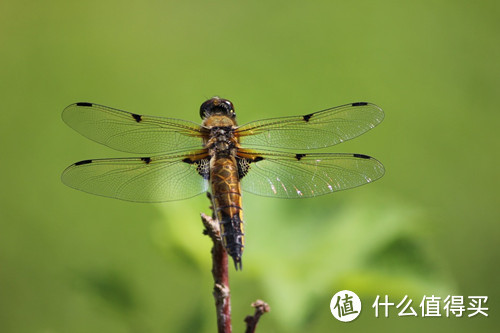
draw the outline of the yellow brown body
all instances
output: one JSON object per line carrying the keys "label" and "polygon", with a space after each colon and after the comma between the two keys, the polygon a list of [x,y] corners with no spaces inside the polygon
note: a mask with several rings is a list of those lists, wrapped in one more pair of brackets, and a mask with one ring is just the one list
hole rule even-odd
{"label": "yellow brown body", "polygon": [[240,181],[236,152],[239,145],[238,138],[233,135],[237,126],[232,105],[229,101],[214,98],[204,103],[201,110],[208,109],[204,115],[203,126],[210,131],[204,140],[204,147],[208,149],[210,161],[209,179],[212,195],[213,207],[220,226],[222,240],[228,254],[233,258],[236,268],[241,268],[241,258],[244,246],[244,233]]}
{"label": "yellow brown body", "polygon": [[222,239],[227,252],[233,259],[237,268],[241,268],[241,257],[244,246],[243,212],[241,206],[241,193],[237,165],[234,157],[213,158],[211,159],[210,178],[213,204],[220,227]]}

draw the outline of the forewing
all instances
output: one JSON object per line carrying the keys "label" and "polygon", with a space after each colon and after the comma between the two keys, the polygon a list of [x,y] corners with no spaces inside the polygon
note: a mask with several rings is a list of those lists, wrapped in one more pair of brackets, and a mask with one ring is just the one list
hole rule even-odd
{"label": "forewing", "polygon": [[242,164],[241,185],[243,190],[259,195],[280,198],[307,198],[322,195],[363,185],[374,181],[384,176],[384,167],[380,162],[373,158],[365,155],[336,153],[296,154],[280,152],[260,151],[258,153],[244,152],[240,161],[240,167]]}
{"label": "forewing", "polygon": [[130,201],[143,202],[159,202],[185,199],[207,191],[208,187],[207,179],[209,163],[205,152],[201,151],[197,154],[185,155],[175,155],[175,154],[144,158],[125,158],[89,160],[78,162],[68,167],[62,174],[62,180],[64,184],[79,190],[93,194]]}
{"label": "forewing", "polygon": [[62,114],[62,119],[72,128],[81,134],[90,139],[114,149],[126,152],[145,154],[153,154],[191,149],[199,149],[202,145],[203,128],[198,124],[183,120],[150,116],[144,116],[92,103],[74,103],[65,108]]}
{"label": "forewing", "polygon": [[262,147],[271,147],[289,149],[310,149],[328,147],[356,137],[376,126],[383,120],[384,116],[382,109],[371,103],[359,102],[336,107],[302,116],[281,117],[256,121],[241,126],[236,132],[245,148]]}

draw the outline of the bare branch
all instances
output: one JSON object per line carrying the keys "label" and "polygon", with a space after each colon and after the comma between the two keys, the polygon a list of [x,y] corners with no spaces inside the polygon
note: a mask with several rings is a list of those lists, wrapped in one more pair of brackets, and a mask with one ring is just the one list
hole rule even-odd
{"label": "bare branch", "polygon": [[258,300],[251,304],[255,309],[255,312],[253,316],[248,316],[244,319],[247,325],[245,333],[254,333],[257,325],[261,316],[265,313],[269,312],[271,310],[270,309],[269,305],[265,302],[261,300]]}
{"label": "bare branch", "polygon": [[[219,224],[214,216],[211,217],[201,212],[201,218],[205,228],[204,233],[212,239],[213,245],[211,252],[212,254],[212,272],[214,283],[213,295],[215,299],[218,333],[232,333],[231,320],[231,303],[229,283],[228,264],[228,256],[221,239]],[[262,314],[270,311],[269,305],[260,299],[251,304],[255,309],[254,315],[245,317],[246,327],[246,333],[254,333],[258,322]],[[211,198],[209,193],[208,197]]]}
{"label": "bare branch", "polygon": [[212,255],[212,273],[214,281],[214,285],[213,294],[216,306],[217,324],[219,333],[231,333],[231,312],[230,293],[228,273],[228,257],[221,240],[219,226],[216,220],[202,213],[201,216],[202,221],[205,227],[205,233],[213,240],[213,246],[211,251]]}

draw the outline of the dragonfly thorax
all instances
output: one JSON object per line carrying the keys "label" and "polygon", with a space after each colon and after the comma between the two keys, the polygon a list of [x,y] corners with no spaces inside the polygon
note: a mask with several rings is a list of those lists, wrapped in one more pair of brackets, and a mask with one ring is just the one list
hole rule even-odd
{"label": "dragonfly thorax", "polygon": [[231,127],[220,126],[220,127],[217,126],[210,129],[210,138],[208,141],[206,146],[210,151],[212,156],[220,156],[218,157],[234,155],[237,141],[234,135],[234,129]]}

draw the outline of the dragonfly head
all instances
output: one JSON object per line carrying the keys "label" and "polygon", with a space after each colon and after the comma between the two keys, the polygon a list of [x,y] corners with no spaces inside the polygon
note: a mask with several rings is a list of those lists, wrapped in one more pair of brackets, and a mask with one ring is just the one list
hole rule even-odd
{"label": "dragonfly head", "polygon": [[200,115],[202,119],[204,119],[213,115],[222,115],[230,117],[230,118],[235,119],[236,117],[233,104],[229,100],[217,97],[213,97],[202,104],[200,108]]}

